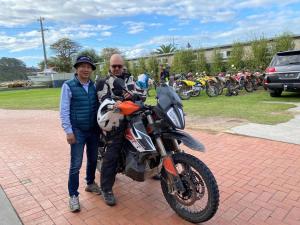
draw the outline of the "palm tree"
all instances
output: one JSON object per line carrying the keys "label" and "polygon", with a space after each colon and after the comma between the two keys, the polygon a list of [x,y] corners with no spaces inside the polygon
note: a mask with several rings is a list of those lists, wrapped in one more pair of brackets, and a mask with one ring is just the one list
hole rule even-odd
{"label": "palm tree", "polygon": [[160,54],[171,53],[176,51],[176,46],[175,48],[172,44],[166,45],[162,44],[164,45],[161,45],[158,49],[157,48],[155,53]]}

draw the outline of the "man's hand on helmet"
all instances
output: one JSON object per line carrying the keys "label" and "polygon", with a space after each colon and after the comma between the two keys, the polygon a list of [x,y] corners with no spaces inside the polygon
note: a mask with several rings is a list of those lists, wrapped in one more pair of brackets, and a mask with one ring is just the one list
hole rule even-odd
{"label": "man's hand on helmet", "polygon": [[74,134],[72,133],[66,135],[67,141],[69,144],[75,144],[76,142],[76,138]]}

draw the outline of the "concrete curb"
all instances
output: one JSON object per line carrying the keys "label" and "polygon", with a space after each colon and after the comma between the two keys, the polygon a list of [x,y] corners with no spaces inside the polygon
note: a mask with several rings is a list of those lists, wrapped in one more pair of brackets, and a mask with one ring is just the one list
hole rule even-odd
{"label": "concrete curb", "polygon": [[[284,104],[292,104],[298,106],[290,109],[288,111],[295,113],[295,117],[287,122],[274,125],[268,125],[252,123],[231,128],[231,129],[225,132],[229,132],[228,133],[244,135],[272,140],[278,141],[295,144],[300,144],[300,103],[283,103]],[[283,104],[280,102],[267,102],[276,104],[278,103]]]}
{"label": "concrete curb", "polygon": [[0,187],[0,203],[1,201],[0,208],[0,224],[7,225],[21,225],[23,224],[8,198],[7,197],[1,186]]}

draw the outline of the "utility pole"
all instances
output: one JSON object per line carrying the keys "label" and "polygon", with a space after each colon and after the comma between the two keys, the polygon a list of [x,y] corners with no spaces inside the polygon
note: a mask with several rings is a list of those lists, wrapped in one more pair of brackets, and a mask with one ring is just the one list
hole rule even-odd
{"label": "utility pole", "polygon": [[44,31],[43,27],[43,23],[41,22],[45,19],[42,17],[41,17],[37,20],[40,21],[41,30],[42,38],[43,49],[44,57],[44,70],[48,69],[47,68],[47,59],[45,46],[44,33],[44,32],[46,29]]}
{"label": "utility pole", "polygon": [[173,35],[172,40],[172,45],[176,50],[178,45],[175,41],[175,39]]}

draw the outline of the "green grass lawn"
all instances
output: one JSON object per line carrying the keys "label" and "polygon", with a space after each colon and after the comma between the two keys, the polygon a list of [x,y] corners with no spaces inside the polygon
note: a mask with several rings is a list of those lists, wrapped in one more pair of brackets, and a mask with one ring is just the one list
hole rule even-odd
{"label": "green grass lawn", "polygon": [[[279,98],[271,98],[266,91],[261,90],[253,93],[242,92],[239,96],[228,97],[224,95],[212,98],[208,97],[204,92],[198,97],[193,97],[189,100],[183,101],[184,106],[184,110],[188,115],[205,117],[216,116],[235,118],[246,119],[251,122],[268,124],[272,124],[289,121],[294,116],[286,110],[295,106],[291,103],[296,102],[300,103],[300,95],[293,93],[283,93],[283,96]],[[4,91],[0,92],[0,108],[13,109],[47,109],[58,110],[60,97],[60,88],[52,88],[50,89],[34,89],[11,91]],[[151,96],[147,101],[148,104],[155,104],[155,94],[153,89],[151,92]],[[288,102],[292,104],[269,104],[264,102],[267,101]]]}
{"label": "green grass lawn", "polygon": [[213,98],[213,99],[207,96],[203,96],[192,99],[188,102],[184,102],[185,109],[186,113],[193,115],[199,115],[207,117],[210,116],[218,116],[236,118],[245,119],[255,123],[271,124],[275,124],[280,122],[284,122],[288,121],[293,118],[292,114],[285,110],[296,106],[292,104],[270,104],[265,102],[277,101],[281,102],[285,101],[292,102],[300,102],[300,96],[296,97],[290,95],[290,99],[285,96],[279,99],[270,98],[268,93],[264,91],[258,91],[253,93],[241,93],[241,95],[229,97],[224,95]]}
{"label": "green grass lawn", "polygon": [[14,91],[1,91],[0,94],[0,108],[13,109],[51,109],[58,110],[59,106],[60,97],[60,93],[61,89],[59,88],[47,88],[43,89],[26,89]]}

